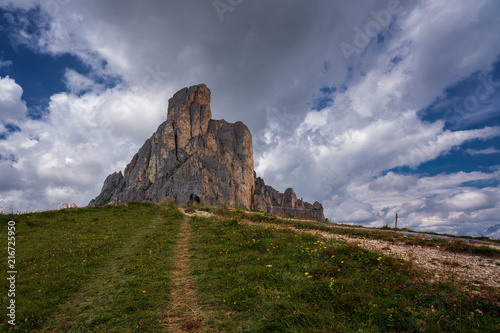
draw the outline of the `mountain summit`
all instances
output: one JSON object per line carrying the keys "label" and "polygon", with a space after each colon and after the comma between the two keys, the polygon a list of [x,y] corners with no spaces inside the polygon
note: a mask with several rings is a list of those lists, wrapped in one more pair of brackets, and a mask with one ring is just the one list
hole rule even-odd
{"label": "mountain summit", "polygon": [[257,177],[254,172],[252,137],[247,127],[241,122],[229,123],[224,120],[213,120],[210,107],[211,92],[205,85],[202,84],[179,90],[169,101],[167,119],[145,143],[134,156],[123,173],[115,172],[106,178],[100,194],[90,202],[88,206],[101,206],[107,204],[122,204],[132,201],[147,201],[155,203],[172,201],[181,206],[197,198],[208,205],[226,205],[234,207],[255,208],[278,214],[291,214],[301,217],[324,221],[323,208],[320,203],[309,204],[297,198],[293,189],[287,189],[283,194],[266,185],[262,179]]}

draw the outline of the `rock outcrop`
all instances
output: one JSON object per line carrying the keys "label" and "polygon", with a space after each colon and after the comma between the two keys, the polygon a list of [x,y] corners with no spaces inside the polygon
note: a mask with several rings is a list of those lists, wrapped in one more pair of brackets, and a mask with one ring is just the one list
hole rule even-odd
{"label": "rock outcrop", "polygon": [[263,179],[254,174],[255,178],[254,205],[253,207],[258,210],[280,215],[293,215],[294,217],[315,220],[322,222],[326,221],[324,215],[322,205],[317,201],[313,204],[303,201],[303,199],[298,199],[293,189],[291,188],[286,189],[284,193],[281,193],[270,186],[266,185]]}
{"label": "rock outcrop", "polygon": [[251,207],[251,200],[254,187],[252,139],[249,129],[240,121],[232,124],[222,120],[211,120],[210,91],[204,84],[179,90],[169,101],[167,120],[159,126],[158,130],[145,143],[126,168],[123,175],[119,172],[111,175],[106,179],[100,195],[90,202],[89,206],[98,206],[106,204],[122,204],[131,201],[148,201],[156,203],[172,201],[180,205],[187,203],[191,195],[197,195],[203,203],[210,205],[226,205],[238,207]]}
{"label": "rock outcrop", "polygon": [[100,206],[108,204],[122,204],[133,201],[146,201],[157,203],[172,201],[181,206],[196,199],[208,205],[225,205],[236,207],[261,209],[276,213],[324,221],[323,208],[318,202],[312,205],[297,198],[293,190],[289,189],[283,194],[266,185],[261,178],[257,178],[253,170],[253,153],[251,133],[242,122],[230,123],[223,120],[213,120],[210,107],[210,90],[202,84],[179,90],[169,101],[167,119],[145,143],[127,166],[123,172],[115,172],[106,178],[100,194],[90,202],[88,206]]}
{"label": "rock outcrop", "polygon": [[67,204],[69,203],[64,203],[62,204],[60,209],[78,208],[78,206],[74,203],[73,203],[69,205]]}

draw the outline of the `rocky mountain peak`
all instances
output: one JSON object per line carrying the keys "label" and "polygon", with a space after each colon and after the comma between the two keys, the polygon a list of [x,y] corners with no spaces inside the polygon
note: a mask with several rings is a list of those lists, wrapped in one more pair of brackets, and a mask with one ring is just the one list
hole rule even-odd
{"label": "rocky mountain peak", "polygon": [[295,192],[290,188],[283,194],[266,185],[261,178],[257,178],[254,172],[252,137],[247,127],[241,122],[229,123],[224,120],[213,120],[210,107],[211,93],[205,84],[180,89],[169,101],[167,119],[145,143],[133,157],[123,172],[116,172],[107,177],[99,195],[89,203],[89,206],[99,206],[107,204],[122,204],[132,201],[147,201],[155,203],[173,201],[180,206],[196,199],[208,205],[226,205],[234,207],[255,208],[279,214],[292,214],[298,217],[308,218],[324,221],[323,208],[318,202],[312,205],[297,198]]}
{"label": "rocky mountain peak", "polygon": [[209,123],[212,116],[210,107],[211,93],[209,89],[203,84],[202,84],[179,90],[169,101],[167,117],[167,121],[172,128],[174,135],[175,142],[178,148],[185,148],[190,141],[194,137],[207,135]]}

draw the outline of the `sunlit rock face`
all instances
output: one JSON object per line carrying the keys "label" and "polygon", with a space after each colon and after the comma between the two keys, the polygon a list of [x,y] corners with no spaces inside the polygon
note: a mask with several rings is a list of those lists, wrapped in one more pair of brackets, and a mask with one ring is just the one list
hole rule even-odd
{"label": "sunlit rock face", "polygon": [[202,84],[179,90],[169,101],[167,120],[159,126],[158,130],[143,145],[127,166],[123,174],[121,172],[110,175],[105,181],[100,195],[90,202],[89,206],[97,206],[107,204],[121,204],[133,201],[147,201],[155,203],[172,201],[180,205],[188,202],[191,194],[196,195],[207,205],[225,205],[250,208],[252,195],[254,188],[253,159],[252,138],[249,130],[242,122],[230,123],[223,120],[211,120],[210,100],[211,96],[210,90]]}
{"label": "sunlit rock face", "polygon": [[133,201],[146,201],[154,203],[173,202],[179,205],[186,204],[196,197],[206,205],[227,205],[232,207],[253,208],[280,214],[324,221],[323,208],[320,203],[309,204],[298,198],[292,188],[281,193],[266,185],[261,178],[257,178],[254,172],[252,138],[250,131],[242,122],[229,123],[224,120],[213,120],[210,107],[211,91],[203,84],[179,90],[169,101],[167,119],[145,143],[134,156],[123,172],[115,172],[106,178],[100,194],[90,202],[88,206],[101,206],[107,204],[122,204]]}

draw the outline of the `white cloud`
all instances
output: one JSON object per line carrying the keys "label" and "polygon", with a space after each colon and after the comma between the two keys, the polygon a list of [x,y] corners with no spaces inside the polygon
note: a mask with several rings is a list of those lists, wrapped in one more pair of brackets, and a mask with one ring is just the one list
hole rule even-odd
{"label": "white cloud", "polygon": [[72,69],[66,69],[64,76],[64,80],[66,85],[71,93],[75,94],[79,94],[93,89],[100,88],[95,86],[98,85],[90,78],[83,75],[79,73]]}
{"label": "white cloud", "polygon": [[[204,82],[212,91],[213,117],[230,121],[243,120],[253,134],[257,173],[280,191],[291,186],[308,201],[323,201],[327,216],[337,221],[364,223],[387,223],[398,210],[412,226],[447,229],[451,224],[473,218],[484,225],[498,218],[498,206],[491,205],[496,189],[478,189],[462,186],[462,182],[492,179],[499,174],[460,173],[430,177],[398,174],[386,171],[406,165],[413,168],[446,154],[452,149],[472,140],[487,140],[499,136],[499,127],[453,132],[444,130],[444,121],[422,122],[417,113],[444,94],[445,89],[476,72],[487,73],[498,56],[500,44],[495,28],[500,5],[497,1],[401,1],[402,11],[381,35],[373,39],[362,53],[346,61],[339,45],[353,40],[353,29],[373,19],[371,12],[385,9],[388,3],[358,2],[302,2],[276,1],[264,4],[250,3],[238,7],[221,22],[211,3],[181,2],[153,2],[146,4],[130,0],[120,1],[119,11],[114,2],[98,1],[0,1],[0,6],[11,5],[26,9],[41,4],[42,12],[36,29],[25,29],[29,22],[20,23],[18,39],[36,51],[53,55],[74,54],[92,69],[87,76],[68,68],[64,77],[69,92],[52,96],[49,107],[50,115],[41,121],[28,120],[19,124],[21,131],[0,142],[0,149],[17,157],[17,162],[1,160],[0,168],[8,174],[19,173],[22,185],[10,187],[5,197],[24,205],[37,201],[40,208],[58,206],[63,199],[84,204],[98,193],[104,177],[111,172],[121,169],[165,117],[167,98],[182,87]],[[308,107],[322,86],[336,87],[333,104],[317,113]],[[21,88],[10,98],[21,112],[9,110],[8,114],[22,114]],[[121,83],[111,90],[95,82],[110,76]],[[467,195],[475,196],[470,209],[459,208]],[[468,149],[467,154],[480,153]]]}
{"label": "white cloud", "polygon": [[23,88],[17,84],[13,78],[12,80],[9,76],[3,77],[5,78],[0,77],[0,121],[6,121],[14,119],[24,118],[26,114],[27,110],[25,103],[21,98],[23,94]]}
{"label": "white cloud", "polygon": [[4,60],[0,59],[0,69],[3,68],[12,66],[13,62],[10,60]]}
{"label": "white cloud", "polygon": [[495,202],[491,200],[487,194],[483,192],[477,191],[466,191],[455,195],[445,200],[446,203],[450,205],[453,210],[464,211],[480,210],[482,209],[491,208],[495,206]]}
{"label": "white cloud", "polygon": [[[359,179],[366,181],[378,176],[382,171],[404,166],[416,167],[422,163],[432,160],[469,140],[480,139],[488,139],[499,135],[500,129],[495,127],[476,130],[455,132],[443,131],[443,124],[439,122],[431,124],[422,122],[417,116],[415,112],[395,113],[391,119],[365,123],[363,116],[349,117],[349,122],[343,123],[343,119],[335,120],[335,107],[327,110],[323,110],[324,115],[327,111],[329,121],[320,126],[316,125],[312,128],[309,121],[299,128],[289,137],[282,140],[273,148],[256,158],[257,172],[266,177],[279,178],[279,174],[288,174],[284,169],[300,170],[301,175],[307,174],[308,183],[301,184],[309,196],[321,189],[320,194],[326,190],[329,194],[352,181]],[[325,188],[326,184],[334,185],[332,190]],[[286,182],[285,176],[282,182]]]}
{"label": "white cloud", "polygon": [[[498,56],[500,41],[491,29],[491,19],[498,15],[498,4],[494,1],[481,1],[472,3],[467,1],[456,2],[452,5],[444,1],[437,1],[427,0],[421,2],[408,16],[406,20],[401,20],[402,38],[411,40],[415,48],[411,57],[413,70],[411,73],[413,77],[412,82],[426,82],[428,85],[418,85],[412,95],[408,96],[413,103],[422,103],[422,107],[431,103],[436,96],[436,92],[464,78],[476,71],[489,69]],[[446,56],[453,49],[452,55]],[[451,57],[455,61],[450,61]]]}
{"label": "white cloud", "polygon": [[[462,182],[449,183],[455,176],[440,176],[418,179],[417,175],[398,175],[391,172],[384,176],[379,176],[383,171],[406,166],[416,168],[423,163],[447,154],[452,149],[472,140],[488,140],[500,136],[500,127],[495,127],[453,132],[444,130],[444,121],[429,123],[421,120],[416,111],[426,107],[444,92],[446,88],[477,71],[487,71],[497,58],[500,42],[491,31],[489,23],[497,5],[492,2],[464,3],[454,6],[443,2],[423,1],[412,10],[401,15],[387,42],[382,44],[370,44],[366,51],[369,57],[360,56],[348,82],[348,89],[337,93],[333,105],[319,112],[309,110],[300,126],[288,136],[276,131],[279,127],[267,130],[266,135],[278,140],[268,140],[269,148],[256,159],[257,172],[266,179],[271,179],[277,187],[284,187],[288,179],[305,179],[294,184],[296,192],[311,198],[322,197],[326,215],[335,221],[383,224],[393,222],[395,213],[399,211],[412,226],[447,231],[453,223],[469,221],[486,225],[495,220],[494,214],[500,213],[500,206],[491,205],[491,199],[496,190],[488,189],[477,190],[461,187]],[[459,207],[460,200],[468,196],[475,196],[469,206]],[[291,169],[293,177],[283,177],[290,174]],[[481,179],[493,176],[481,175]]]}
{"label": "white cloud", "polygon": [[369,189],[373,191],[389,192],[391,191],[402,192],[406,192],[412,186],[416,185],[418,178],[414,175],[404,175],[396,174],[391,171],[384,176],[376,178],[374,181],[369,184]]}
{"label": "white cloud", "polygon": [[353,212],[349,214],[344,218],[351,223],[361,223],[367,221],[371,221],[373,218],[373,213],[370,211],[362,209]]}
{"label": "white cloud", "polygon": [[500,150],[497,149],[493,147],[489,147],[489,148],[481,150],[470,149],[466,149],[465,152],[465,153],[473,156],[478,155],[485,155],[496,154],[500,153]]}
{"label": "white cloud", "polygon": [[[399,214],[400,220],[397,226],[413,228],[420,230],[430,230],[443,232],[467,234],[472,230],[481,231],[494,224],[497,215],[500,211],[500,188],[495,187],[476,188],[466,184],[498,180],[500,175],[498,171],[493,173],[472,172],[470,173],[460,172],[452,174],[443,174],[430,177],[403,176],[389,173],[370,182],[351,183],[347,190],[347,195],[361,202],[369,203],[373,209],[374,219],[363,223],[367,225],[380,226],[386,224],[393,225],[395,214]],[[400,184],[404,184],[402,190]]]}
{"label": "white cloud", "polygon": [[[2,195],[6,198],[0,202],[0,208],[6,210],[12,205],[17,210],[56,208],[63,202],[75,202],[80,206],[84,205],[99,192],[103,180],[110,173],[124,168],[136,151],[166,117],[166,107],[167,97],[157,92],[147,92],[143,90],[128,90],[122,86],[99,92],[92,91],[80,96],[69,93],[61,93],[52,96],[49,107],[50,114],[41,121],[27,120],[19,124],[21,131],[12,133],[4,140],[0,140],[0,150],[3,156],[15,156],[14,161],[0,161],[0,168],[2,175],[17,175],[8,182],[11,186],[2,187]],[[23,191],[22,195],[18,194],[19,189]]]}

